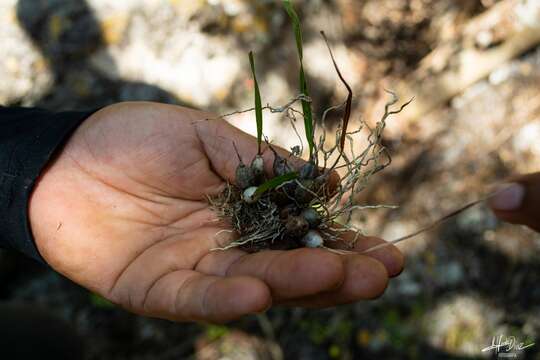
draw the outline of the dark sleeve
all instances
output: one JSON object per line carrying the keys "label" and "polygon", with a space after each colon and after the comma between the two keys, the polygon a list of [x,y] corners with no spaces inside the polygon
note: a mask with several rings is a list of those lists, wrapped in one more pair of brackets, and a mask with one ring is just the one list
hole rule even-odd
{"label": "dark sleeve", "polygon": [[63,144],[71,134],[92,112],[63,112],[55,113],[40,109],[32,108],[8,108],[0,106],[0,247],[17,250],[37,260],[44,262],[36,248],[30,228],[28,216],[28,200],[34,184],[40,173],[52,156]]}

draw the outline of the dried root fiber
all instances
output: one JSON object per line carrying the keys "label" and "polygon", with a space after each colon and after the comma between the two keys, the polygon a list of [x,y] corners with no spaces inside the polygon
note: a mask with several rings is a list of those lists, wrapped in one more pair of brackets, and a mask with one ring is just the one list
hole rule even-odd
{"label": "dried root fiber", "polygon": [[[267,147],[274,153],[273,170],[272,174],[265,174],[262,158],[259,154],[246,165],[238,154],[239,162],[236,172],[236,182],[228,185],[220,195],[209,199],[212,207],[221,219],[228,223],[239,237],[221,250],[237,247],[249,252],[253,252],[268,249],[292,249],[302,247],[318,247],[333,248],[335,242],[342,241],[342,233],[352,231],[358,236],[362,232],[352,225],[352,213],[356,210],[384,207],[384,205],[364,206],[355,203],[356,195],[366,187],[370,178],[390,164],[391,158],[386,148],[381,144],[382,136],[388,116],[400,112],[408,103],[395,110],[391,108],[398,100],[395,94],[391,93],[392,99],[386,104],[384,114],[374,128],[370,128],[364,123],[349,133],[341,127],[336,130],[334,145],[329,148],[325,148],[326,132],[321,135],[315,145],[309,160],[300,167],[294,167],[290,158],[281,157],[267,141]],[[279,108],[265,107],[276,112],[283,112],[293,123],[299,112],[292,107],[295,101]],[[366,128],[368,133],[366,145],[358,152],[352,136]],[[336,184],[335,172],[339,167],[344,174]],[[291,156],[298,155],[301,151],[299,146],[292,149]],[[321,120],[323,124],[328,111],[338,109],[339,105],[324,112]],[[348,238],[351,246],[357,240]],[[294,100],[307,99],[304,95]]]}

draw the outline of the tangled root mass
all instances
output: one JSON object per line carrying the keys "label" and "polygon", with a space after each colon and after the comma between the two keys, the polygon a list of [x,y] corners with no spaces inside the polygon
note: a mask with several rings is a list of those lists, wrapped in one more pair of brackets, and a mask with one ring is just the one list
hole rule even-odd
{"label": "tangled root mass", "polygon": [[[370,178],[391,163],[391,158],[387,150],[381,143],[383,131],[388,117],[401,111],[410,101],[392,111],[399,98],[393,93],[389,92],[392,98],[385,106],[385,113],[372,129],[364,121],[350,133],[339,127],[335,133],[335,140],[329,148],[325,147],[327,131],[323,131],[315,144],[310,160],[298,168],[294,166],[289,158],[281,157],[267,141],[267,147],[274,153],[273,174],[265,174],[261,155],[256,155],[250,164],[245,164],[239,156],[235,182],[228,185],[222,193],[209,199],[211,206],[221,219],[227,222],[238,235],[238,239],[219,249],[227,249],[235,247],[251,252],[267,249],[292,249],[302,247],[332,247],[333,243],[343,240],[343,233],[353,231],[354,236],[349,240],[351,247],[363,232],[352,224],[352,213],[356,210],[385,207],[385,205],[363,206],[355,203],[356,195],[366,187]],[[264,108],[274,112],[282,112],[290,120],[293,127],[297,116],[302,114],[292,107],[296,101],[310,99],[301,94],[285,106],[274,108],[268,105]],[[367,129],[367,143],[359,152],[354,143],[353,135],[360,133],[363,129]],[[320,122],[324,125],[326,116],[329,112],[341,108],[344,104],[326,109]],[[335,183],[336,176],[330,176],[340,168],[342,175],[339,181]],[[301,145],[293,148],[291,156],[301,154]]]}

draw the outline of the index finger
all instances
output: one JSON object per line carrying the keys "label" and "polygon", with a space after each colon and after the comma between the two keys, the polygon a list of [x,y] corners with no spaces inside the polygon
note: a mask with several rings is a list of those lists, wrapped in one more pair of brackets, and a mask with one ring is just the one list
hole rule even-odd
{"label": "index finger", "polygon": [[489,204],[497,217],[504,221],[526,225],[535,230],[540,232],[540,172],[511,178],[504,186],[505,188],[490,199]]}

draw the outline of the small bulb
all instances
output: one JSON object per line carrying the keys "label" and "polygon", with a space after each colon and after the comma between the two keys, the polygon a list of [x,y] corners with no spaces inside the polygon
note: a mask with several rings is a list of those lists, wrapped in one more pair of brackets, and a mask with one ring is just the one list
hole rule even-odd
{"label": "small bulb", "polygon": [[299,177],[302,179],[313,179],[317,177],[319,172],[315,164],[308,162],[301,167],[299,171]]}
{"label": "small bulb", "polygon": [[251,204],[255,202],[256,200],[255,193],[257,189],[257,187],[255,186],[251,186],[244,190],[243,195],[243,199],[245,203]]}
{"label": "small bulb", "polygon": [[273,164],[273,168],[274,174],[275,176],[279,176],[284,175],[291,172],[292,171],[286,159],[283,158],[276,154],[275,153],[275,158]]}
{"label": "small bulb", "polygon": [[259,176],[263,174],[264,172],[264,161],[261,155],[256,155],[251,164],[251,169],[252,169],[255,176]]}
{"label": "small bulb", "polygon": [[242,189],[245,189],[252,185],[253,185],[254,179],[254,175],[252,169],[243,164],[241,164],[237,167],[236,172],[236,185]]}
{"label": "small bulb", "polygon": [[315,209],[311,208],[307,208],[302,211],[301,215],[308,223],[310,227],[310,228],[314,228],[318,227],[321,223],[321,217],[320,215]]}
{"label": "small bulb", "polygon": [[323,244],[323,239],[319,232],[318,232],[314,230],[309,230],[306,235],[302,237],[301,242],[305,247],[312,248],[317,248],[322,246]]}

